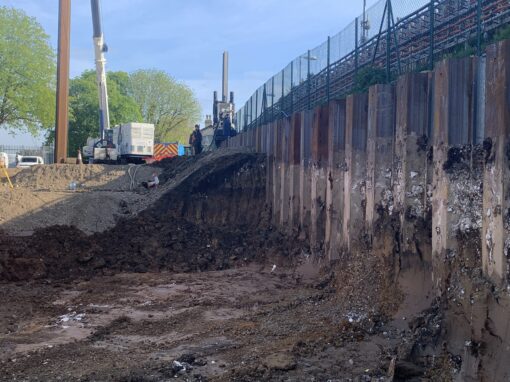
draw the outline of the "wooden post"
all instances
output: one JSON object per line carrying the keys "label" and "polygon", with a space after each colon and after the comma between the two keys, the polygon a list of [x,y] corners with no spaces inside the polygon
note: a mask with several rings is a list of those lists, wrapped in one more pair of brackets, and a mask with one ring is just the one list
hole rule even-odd
{"label": "wooden post", "polygon": [[70,42],[71,0],[59,0],[59,27],[58,50],[57,73],[56,115],[55,148],[54,159],[56,163],[64,163],[67,156],[68,130],[68,101],[69,79]]}

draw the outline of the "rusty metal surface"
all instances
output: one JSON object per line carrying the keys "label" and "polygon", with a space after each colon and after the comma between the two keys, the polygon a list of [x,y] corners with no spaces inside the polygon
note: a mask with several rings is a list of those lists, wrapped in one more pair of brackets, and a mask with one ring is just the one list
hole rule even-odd
{"label": "rusty metal surface", "polygon": [[[448,143],[448,125],[450,120],[449,115],[449,81],[450,69],[452,68],[446,60],[436,66],[434,82],[434,137],[433,141],[434,153],[433,191],[432,200],[432,247],[434,268],[438,270],[440,269],[446,255],[446,250],[448,246],[448,215],[447,211],[448,191],[448,180],[444,171],[443,166],[447,159]],[[434,281],[438,287],[444,281],[441,273],[436,273]]]}
{"label": "rusty metal surface", "polygon": [[[398,214],[401,225],[399,242],[402,253],[411,254],[416,251],[416,246],[420,244],[422,253],[426,254],[430,251],[422,249],[429,243],[422,242],[416,243],[417,231],[414,221],[406,221],[406,215],[410,219],[417,217],[425,217],[426,211],[426,195],[427,185],[430,180],[428,173],[428,141],[427,137],[430,111],[429,94],[429,73],[413,73],[403,76],[398,80],[396,90],[396,128],[393,183],[394,211]],[[406,214],[409,210],[413,213]]]}
{"label": "rusty metal surface", "polygon": [[367,133],[367,156],[366,199],[366,209],[365,213],[369,235],[373,235],[371,231],[375,218],[377,206],[382,206],[390,203],[390,200],[383,200],[383,196],[391,189],[391,171],[393,158],[394,122],[394,89],[392,85],[375,85],[369,88],[369,99]]}
{"label": "rusty metal surface", "polygon": [[329,154],[330,165],[333,165],[333,162],[337,163],[339,159],[336,154],[340,150],[344,151],[345,147],[346,102],[345,98],[341,100],[335,100],[330,102],[329,107],[329,148],[328,148],[330,155]]}
{"label": "rusty metal surface", "polygon": [[312,159],[315,164],[322,167],[327,165],[328,161],[328,148],[329,144],[328,141],[329,119],[329,107],[326,105],[317,107],[314,109],[312,130]]}
{"label": "rusty metal surface", "polygon": [[290,148],[291,126],[291,117],[289,117],[282,120],[282,138],[283,142],[282,153],[282,161],[287,164],[289,163],[290,155]]}
{"label": "rusty metal surface", "polygon": [[67,157],[68,131],[68,109],[69,71],[70,49],[70,29],[71,7],[71,0],[59,0],[59,26],[58,49],[57,72],[56,114],[55,151],[55,163],[59,163],[64,162]]}
{"label": "rusty metal surface", "polygon": [[457,145],[466,144],[472,142],[474,123],[474,111],[473,82],[474,78],[473,63],[473,59],[469,57],[468,58],[454,59],[448,60],[446,69],[448,72],[447,86],[448,94],[448,102],[447,106],[448,110],[448,144],[453,145]]}
{"label": "rusty metal surface", "polygon": [[304,166],[308,166],[310,164],[311,156],[311,146],[312,138],[311,133],[312,129],[311,128],[313,121],[313,111],[306,111],[301,113],[301,153],[300,157],[302,162]]}
{"label": "rusty metal surface", "polygon": [[486,142],[490,143],[490,153],[485,162],[483,188],[483,208],[485,212],[482,216],[482,257],[484,273],[494,280],[500,282],[507,278],[508,266],[506,261],[509,254],[510,232],[504,223],[508,216],[508,210],[510,206],[510,198],[508,194],[510,178],[508,151],[510,143],[510,40],[490,46],[487,51],[486,74],[486,107],[485,114]]}
{"label": "rusty metal surface", "polygon": [[290,144],[289,159],[289,163],[296,165],[300,164],[300,160],[301,149],[300,151],[301,143],[301,121],[302,113],[295,113],[292,115],[291,126],[291,132],[289,144]]}
{"label": "rusty metal surface", "polygon": [[365,93],[353,95],[353,105],[352,116],[353,120],[351,121],[352,125],[352,146],[353,150],[358,150],[365,151],[367,142],[367,127],[368,119],[367,121],[368,109],[368,95],[369,94]]}

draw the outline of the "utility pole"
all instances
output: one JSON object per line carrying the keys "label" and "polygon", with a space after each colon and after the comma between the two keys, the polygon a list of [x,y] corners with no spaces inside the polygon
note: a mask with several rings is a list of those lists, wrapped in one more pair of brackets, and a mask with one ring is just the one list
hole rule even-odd
{"label": "utility pole", "polygon": [[55,146],[54,157],[55,163],[64,163],[67,157],[68,133],[68,111],[69,71],[70,49],[70,31],[71,9],[71,0],[59,0],[59,15],[58,48],[57,73],[56,113]]}

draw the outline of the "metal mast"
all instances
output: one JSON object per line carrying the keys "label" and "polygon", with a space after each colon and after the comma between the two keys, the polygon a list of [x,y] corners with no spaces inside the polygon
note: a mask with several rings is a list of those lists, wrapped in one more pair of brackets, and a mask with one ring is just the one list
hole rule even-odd
{"label": "metal mast", "polygon": [[105,55],[107,51],[107,46],[104,42],[104,38],[102,29],[99,0],[91,0],[91,4],[93,25],[93,39],[94,43],[97,80],[99,95],[100,125],[100,139],[105,140],[105,131],[110,128],[107,87],[106,78],[106,71],[105,66],[106,62]]}

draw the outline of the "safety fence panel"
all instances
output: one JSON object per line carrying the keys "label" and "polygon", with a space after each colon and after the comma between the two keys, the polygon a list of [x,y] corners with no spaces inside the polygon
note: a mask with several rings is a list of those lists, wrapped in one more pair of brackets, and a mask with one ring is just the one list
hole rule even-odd
{"label": "safety fence panel", "polygon": [[318,46],[302,53],[260,87],[236,114],[237,130],[245,130],[289,115],[294,112],[307,110],[336,98],[355,92],[364,91],[369,81],[383,83],[393,82],[399,74],[432,69],[435,62],[444,58],[482,55],[485,46],[494,41],[510,37],[510,0],[379,0],[337,34]]}

